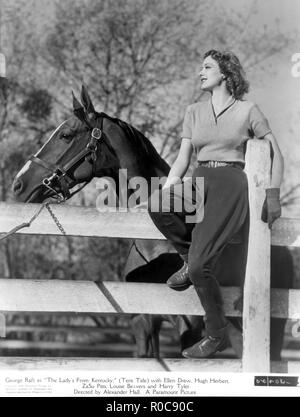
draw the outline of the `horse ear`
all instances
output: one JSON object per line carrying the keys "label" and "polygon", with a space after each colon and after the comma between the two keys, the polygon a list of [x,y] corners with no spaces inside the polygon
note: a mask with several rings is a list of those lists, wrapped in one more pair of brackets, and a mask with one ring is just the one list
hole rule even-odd
{"label": "horse ear", "polygon": [[86,87],[85,84],[82,84],[81,95],[81,100],[87,113],[87,114],[94,113],[95,113],[95,109]]}
{"label": "horse ear", "polygon": [[74,111],[83,108],[82,104],[79,101],[74,94],[73,90],[72,92],[73,104],[73,109]]}
{"label": "horse ear", "polygon": [[72,90],[73,104],[73,111],[76,117],[83,121],[85,118],[85,112],[84,108],[77,98],[76,97]]}

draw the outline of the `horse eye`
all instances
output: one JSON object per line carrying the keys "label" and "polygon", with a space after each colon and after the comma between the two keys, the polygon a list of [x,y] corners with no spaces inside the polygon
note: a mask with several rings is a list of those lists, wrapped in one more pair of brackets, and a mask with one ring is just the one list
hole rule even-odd
{"label": "horse eye", "polygon": [[63,139],[69,141],[73,138],[72,137],[70,134],[65,134],[67,133],[61,135],[62,140]]}

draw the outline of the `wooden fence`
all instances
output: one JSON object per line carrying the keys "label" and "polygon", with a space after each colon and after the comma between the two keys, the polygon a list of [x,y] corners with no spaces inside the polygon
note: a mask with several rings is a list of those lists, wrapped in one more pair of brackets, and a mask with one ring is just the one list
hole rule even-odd
{"label": "wooden fence", "polygon": [[[288,372],[300,372],[300,362],[296,361],[270,363],[269,357],[270,347],[270,316],[279,318],[300,319],[300,290],[270,289],[270,245],[291,246],[300,247],[300,219],[292,219],[282,218],[276,221],[271,232],[266,224],[261,221],[260,216],[266,188],[269,184],[270,162],[270,146],[264,141],[253,140],[248,142],[246,158],[246,169],[249,185],[250,209],[250,229],[247,267],[244,290],[243,333],[243,360],[227,359],[194,360],[178,359],[166,359],[162,360],[125,358],[73,359],[63,358],[18,358],[0,357],[0,369],[46,369],[58,367],[66,369],[137,370],[199,371]],[[163,284],[107,282],[98,283],[85,281],[43,280],[41,276],[41,280],[0,279],[0,313],[58,313],[115,314],[126,313],[203,315],[203,311],[193,287],[183,292],[175,292]],[[156,229],[147,213],[117,212],[102,213],[92,208],[60,205],[51,207],[70,236],[114,237],[144,239],[164,239],[161,233]],[[20,223],[28,221],[37,209],[36,204],[14,204],[0,203],[0,232],[5,233]],[[29,229],[23,229],[18,233],[33,234],[59,235],[59,231],[45,209]],[[242,314],[234,309],[233,304],[239,293],[239,288],[222,288],[226,315],[235,317]]]}

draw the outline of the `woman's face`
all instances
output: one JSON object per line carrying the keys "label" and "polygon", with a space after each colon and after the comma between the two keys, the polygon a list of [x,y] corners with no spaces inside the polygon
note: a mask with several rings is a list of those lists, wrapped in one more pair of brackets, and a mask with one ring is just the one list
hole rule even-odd
{"label": "woman's face", "polygon": [[221,72],[218,64],[216,60],[215,60],[210,56],[209,56],[204,59],[203,63],[202,68],[199,73],[199,74],[201,81],[201,88],[205,91],[212,91],[215,87],[220,85],[224,79],[224,75]]}

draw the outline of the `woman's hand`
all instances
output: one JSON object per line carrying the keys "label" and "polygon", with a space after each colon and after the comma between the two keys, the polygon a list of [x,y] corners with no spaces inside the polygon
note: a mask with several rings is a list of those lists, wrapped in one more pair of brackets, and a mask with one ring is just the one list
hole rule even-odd
{"label": "woman's hand", "polygon": [[270,188],[266,189],[266,197],[262,209],[261,219],[268,224],[270,229],[274,221],[281,216],[280,191],[280,186],[282,182],[284,167],[284,161],[278,144],[276,139],[272,133],[268,133],[264,138],[270,142],[271,148],[272,167],[271,174]]}
{"label": "woman's hand", "polygon": [[172,188],[171,187],[176,185],[177,184],[183,183],[182,182],[181,178],[176,176],[177,177],[173,176],[171,179],[167,179],[167,180],[164,185],[163,184],[162,190],[164,190],[168,188]]}
{"label": "woman's hand", "polygon": [[275,220],[281,216],[280,192],[280,188],[268,188],[270,189],[266,189],[266,196],[262,209],[261,219],[266,223],[268,223],[270,230],[272,226],[272,225]]}

